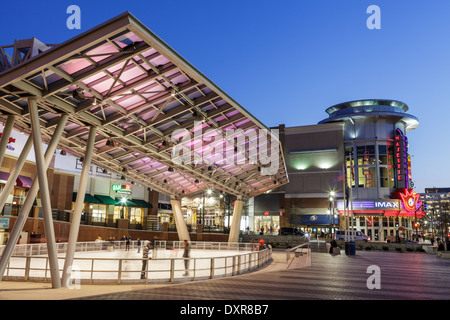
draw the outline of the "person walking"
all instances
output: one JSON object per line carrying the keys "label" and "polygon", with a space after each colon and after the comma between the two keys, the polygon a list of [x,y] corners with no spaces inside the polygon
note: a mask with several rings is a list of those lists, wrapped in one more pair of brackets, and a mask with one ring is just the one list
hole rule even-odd
{"label": "person walking", "polygon": [[129,235],[126,239],[126,251],[129,251],[130,247],[131,238]]}
{"label": "person walking", "polygon": [[138,249],[137,253],[140,253],[141,243],[140,238],[138,238],[137,241],[137,249]]}
{"label": "person walking", "polygon": [[189,267],[190,255],[190,245],[188,241],[186,240],[184,240],[184,250],[183,255],[185,267],[185,271],[184,276],[188,276],[189,274],[189,270],[188,272]]}
{"label": "person walking", "polygon": [[146,279],[147,263],[148,260],[152,258],[151,257],[149,258],[150,245],[150,241],[145,241],[143,249],[142,263],[141,278],[142,279]]}

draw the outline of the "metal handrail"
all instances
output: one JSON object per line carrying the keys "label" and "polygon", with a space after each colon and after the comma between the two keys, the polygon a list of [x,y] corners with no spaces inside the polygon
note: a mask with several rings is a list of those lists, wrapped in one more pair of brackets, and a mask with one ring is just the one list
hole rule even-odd
{"label": "metal handrail", "polygon": [[301,244],[295,247],[288,249],[286,249],[286,262],[288,262],[293,251],[294,252],[294,254],[297,249],[302,248],[303,250],[303,247],[307,246],[308,252],[309,255],[310,253],[310,242],[306,242],[306,243]]}
{"label": "metal handrail", "polygon": [[[145,259],[135,258],[89,258],[75,257],[73,262],[78,261],[81,266],[83,261],[90,262],[88,267],[77,268],[77,272],[81,275],[89,275],[88,277],[80,277],[80,281],[92,283],[97,282],[115,282],[119,284],[123,282],[156,282],[165,281],[172,282],[185,279],[192,281],[200,279],[232,276],[258,269],[271,260],[272,252],[270,248],[259,251],[249,251],[252,245],[239,243],[199,242],[191,242],[193,250],[203,247],[202,250],[245,250],[246,252],[233,255],[189,258],[191,268],[187,271],[194,273],[191,277],[177,276],[175,274],[185,271],[183,262],[187,259],[178,257],[162,258],[155,258],[148,261],[144,271],[145,279],[129,278],[125,275],[142,274],[142,268],[127,270],[123,267],[127,263],[138,263],[139,267]],[[38,256],[31,254],[14,256],[15,261],[13,265],[9,262],[3,280],[22,280],[27,281],[31,279],[49,281],[49,268],[48,257]],[[117,261],[116,267],[111,269],[103,270],[96,268],[96,263],[102,261]],[[94,247],[92,243],[77,243],[77,250],[88,251]],[[165,269],[156,269],[158,263],[171,265]],[[102,278],[98,274],[116,274],[117,276]],[[181,248],[182,242],[174,242],[173,248]],[[24,265],[18,266],[18,260],[25,259]],[[165,273],[163,277],[153,276],[159,273]],[[37,263],[39,259],[45,259],[45,263]],[[12,275],[21,270],[22,275]],[[96,242],[97,248],[106,248],[103,246],[99,246]],[[32,249],[24,253],[33,253]],[[158,246],[153,252],[158,252]],[[41,274],[40,278],[35,275]],[[42,255],[42,251],[37,251]]]}

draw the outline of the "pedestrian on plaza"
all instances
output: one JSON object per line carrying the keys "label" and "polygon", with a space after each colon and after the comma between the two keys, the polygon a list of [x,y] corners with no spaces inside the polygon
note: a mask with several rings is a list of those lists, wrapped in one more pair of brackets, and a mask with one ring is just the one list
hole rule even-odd
{"label": "pedestrian on plaza", "polygon": [[438,249],[436,250],[441,251],[445,251],[445,249],[443,241],[439,240],[438,245]]}
{"label": "pedestrian on plaza", "polygon": [[147,261],[152,258],[151,257],[149,258],[150,245],[150,241],[145,241],[144,243],[142,261],[142,266],[141,279],[145,279],[146,277]]}
{"label": "pedestrian on plaza", "polygon": [[430,241],[432,246],[433,246],[435,241],[434,237],[431,237]]}
{"label": "pedestrian on plaza", "polygon": [[141,243],[140,238],[138,238],[137,241],[137,246],[138,250],[137,253],[140,253]]}
{"label": "pedestrian on plaza", "polygon": [[130,242],[131,237],[128,236],[126,239],[126,251],[129,251],[130,245],[131,240]]}
{"label": "pedestrian on plaza", "polygon": [[258,244],[259,244],[258,250],[262,250],[265,249],[266,245],[265,247],[265,243],[264,239],[260,239]]}
{"label": "pedestrian on plaza", "polygon": [[188,241],[186,240],[184,240],[184,250],[183,255],[185,267],[185,271],[184,276],[188,276],[189,274],[189,270],[188,272],[189,267],[190,255],[190,245]]}
{"label": "pedestrian on plaza", "polygon": [[333,254],[333,248],[337,248],[337,243],[335,239],[332,239],[331,243],[330,241],[330,249],[329,253],[332,254]]}

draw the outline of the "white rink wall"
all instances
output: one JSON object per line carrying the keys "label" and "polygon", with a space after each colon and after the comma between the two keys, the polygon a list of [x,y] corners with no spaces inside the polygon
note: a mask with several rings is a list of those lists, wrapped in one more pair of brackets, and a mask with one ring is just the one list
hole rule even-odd
{"label": "white rink wall", "polygon": [[[127,251],[123,242],[115,242],[113,246],[106,242],[78,243],[72,269],[72,282],[87,283],[152,283],[189,281],[231,276],[252,271],[262,267],[271,260],[271,248],[257,251],[255,245],[240,243],[201,242],[192,242],[188,269],[185,271],[185,260],[182,256],[184,251],[182,242],[175,242],[169,247],[165,241],[157,241],[151,244],[150,257],[142,275],[143,261],[141,248],[139,254],[136,242],[132,243]],[[38,245],[21,245],[16,250],[3,277],[3,280],[27,281],[51,281],[45,244]],[[65,251],[66,244],[58,244],[59,265],[61,273],[64,265]]]}

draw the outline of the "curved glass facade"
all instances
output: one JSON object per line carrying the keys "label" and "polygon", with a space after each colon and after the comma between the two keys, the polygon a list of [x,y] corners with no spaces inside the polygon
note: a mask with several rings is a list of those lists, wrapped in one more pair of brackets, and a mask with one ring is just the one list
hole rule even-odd
{"label": "curved glass facade", "polygon": [[[334,122],[344,122],[345,165],[348,180],[353,189],[353,195],[355,199],[375,199],[390,198],[394,189],[407,187],[411,178],[407,150],[407,140],[405,135],[407,131],[415,129],[418,125],[418,120],[414,116],[404,113],[409,110],[406,104],[392,100],[362,100],[338,104],[327,109],[330,118],[323,120],[319,124]],[[401,152],[396,136],[401,132],[402,140]]]}

